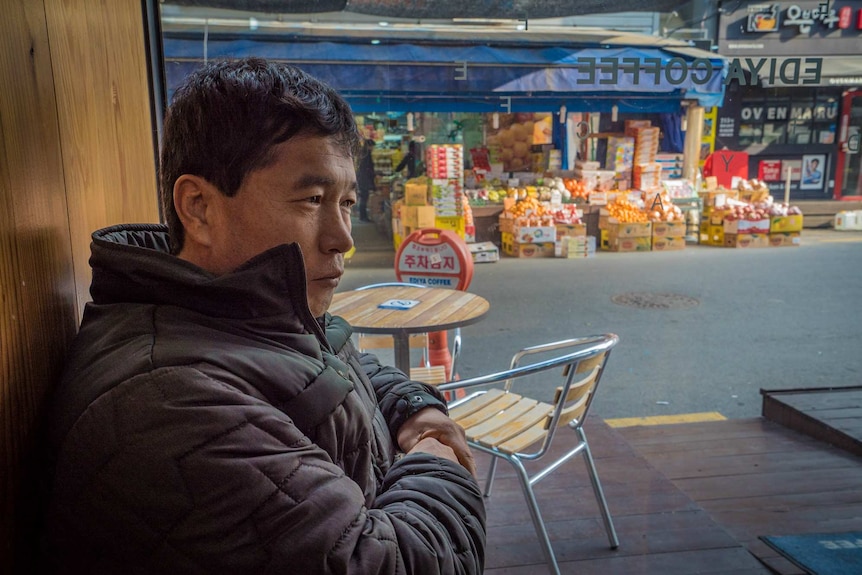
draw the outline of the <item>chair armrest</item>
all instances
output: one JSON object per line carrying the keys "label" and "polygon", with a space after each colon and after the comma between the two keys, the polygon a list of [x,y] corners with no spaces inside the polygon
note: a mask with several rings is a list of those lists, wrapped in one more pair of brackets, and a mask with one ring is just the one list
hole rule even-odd
{"label": "chair armrest", "polygon": [[510,364],[510,369],[516,368],[524,357],[539,353],[543,353],[600,342],[610,336],[617,337],[613,334],[600,335],[569,339],[528,347],[521,350],[514,355]]}
{"label": "chair armrest", "polygon": [[507,391],[511,386],[511,381],[518,378],[575,363],[586,357],[611,350],[619,340],[618,336],[614,334],[599,335],[565,340],[522,349],[513,359],[519,361],[523,356],[531,354],[575,347],[583,347],[575,351],[549,359],[525,365],[516,365],[507,370],[499,372],[441,384],[437,386],[437,390],[444,391],[469,388],[505,382]]}

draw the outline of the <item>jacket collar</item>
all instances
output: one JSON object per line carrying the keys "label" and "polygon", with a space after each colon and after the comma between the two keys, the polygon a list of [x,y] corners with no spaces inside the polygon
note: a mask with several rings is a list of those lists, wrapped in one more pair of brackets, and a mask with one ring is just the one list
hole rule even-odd
{"label": "jacket collar", "polygon": [[237,319],[258,319],[291,314],[305,329],[325,341],[322,329],[308,308],[303,257],[298,244],[284,244],[261,253],[230,273],[217,276],[191,263],[170,254],[167,226],[151,224],[124,224],[96,231],[92,237],[90,264],[94,272],[90,292],[96,304],[141,303],[178,306],[213,317]]}

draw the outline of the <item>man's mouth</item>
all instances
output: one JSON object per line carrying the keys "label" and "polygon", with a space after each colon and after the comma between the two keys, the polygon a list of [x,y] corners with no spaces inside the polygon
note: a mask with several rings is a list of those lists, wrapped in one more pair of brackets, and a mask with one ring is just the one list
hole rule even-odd
{"label": "man's mouth", "polygon": [[312,281],[319,283],[337,285],[344,272],[335,272],[330,274],[329,274],[316,278]]}

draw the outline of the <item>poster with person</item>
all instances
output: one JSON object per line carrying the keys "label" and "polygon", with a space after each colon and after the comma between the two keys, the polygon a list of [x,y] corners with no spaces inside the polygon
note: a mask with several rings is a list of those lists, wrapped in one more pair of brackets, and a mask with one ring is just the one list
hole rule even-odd
{"label": "poster with person", "polygon": [[800,183],[800,189],[807,190],[818,190],[823,188],[826,159],[825,155],[821,154],[819,155],[804,155],[802,159],[802,171]]}

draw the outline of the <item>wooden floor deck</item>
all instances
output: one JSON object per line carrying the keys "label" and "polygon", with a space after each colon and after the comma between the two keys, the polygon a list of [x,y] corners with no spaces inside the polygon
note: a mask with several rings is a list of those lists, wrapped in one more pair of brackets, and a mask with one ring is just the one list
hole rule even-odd
{"label": "wooden floor deck", "polygon": [[763,397],[763,415],[768,419],[846,450],[862,457],[862,386],[771,390],[760,390]]}
{"label": "wooden floor deck", "polygon": [[[610,550],[582,459],[576,458],[536,485],[536,493],[563,573],[596,574],[797,574],[802,572],[761,542],[758,536],[813,532],[836,532],[862,528],[862,459],[762,418],[714,422],[612,429],[596,417],[585,426],[621,543],[617,550]],[[488,507],[488,543],[486,574],[544,574],[547,570],[520,488],[512,470],[501,464]],[[479,455],[480,475],[487,467],[487,457]]]}

